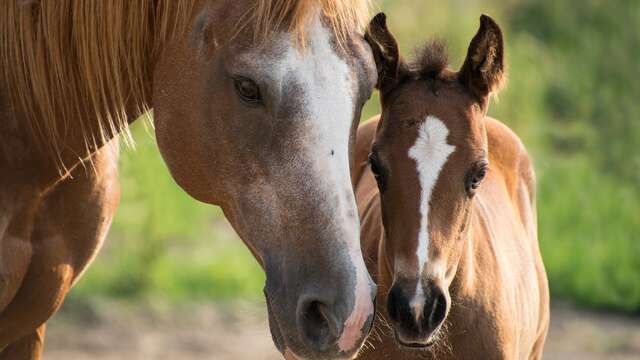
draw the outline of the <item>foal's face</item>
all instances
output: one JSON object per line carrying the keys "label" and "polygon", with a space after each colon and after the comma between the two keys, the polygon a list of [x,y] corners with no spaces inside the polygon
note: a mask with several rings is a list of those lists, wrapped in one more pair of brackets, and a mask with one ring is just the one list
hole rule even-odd
{"label": "foal's face", "polygon": [[[386,237],[385,248],[386,261],[394,276],[387,299],[387,311],[399,344],[410,347],[424,347],[433,344],[451,306],[449,287],[455,275],[467,234],[473,198],[488,170],[487,145],[484,117],[489,93],[497,84],[477,82],[480,69],[486,65],[489,72],[502,72],[501,39],[497,25],[487,18],[482,17],[482,26],[470,49],[470,55],[460,73],[448,71],[443,49],[432,45],[414,65],[405,65],[397,54],[397,45],[386,29],[383,19],[379,18],[373,20],[367,37],[373,46],[381,79],[378,84],[381,91],[382,114],[370,157],[371,168],[378,182]],[[394,57],[394,48],[397,60],[389,62],[389,56]],[[386,48],[385,52],[376,52],[382,45]],[[494,58],[499,49],[500,59]]]}
{"label": "foal's face", "polygon": [[359,224],[350,177],[350,162],[353,137],[362,106],[372,92],[375,80],[375,67],[369,47],[360,35],[350,34],[346,52],[337,46],[335,36],[317,15],[307,23],[305,48],[297,47],[295,35],[284,32],[276,33],[264,43],[254,43],[251,25],[234,37],[237,23],[253,3],[247,1],[205,2],[196,13],[187,40],[165,49],[165,57],[157,64],[154,102],[158,144],[174,178],[191,195],[202,201],[221,205],[225,214],[266,272],[265,295],[267,299],[272,336],[280,351],[312,359],[351,356],[360,347],[372,324],[375,288],[364,265],[359,245]]}
{"label": "foal's face", "polygon": [[487,170],[486,143],[483,121],[484,113],[457,81],[438,83],[437,95],[420,79],[410,80],[388,94],[384,102],[382,117],[370,158],[372,169],[377,176],[380,191],[383,219],[387,238],[385,250],[394,275],[394,282],[388,295],[387,308],[390,319],[399,324],[397,334],[398,340],[408,346],[427,344],[443,322],[451,304],[448,288],[455,273],[469,218],[470,205],[477,185]]}

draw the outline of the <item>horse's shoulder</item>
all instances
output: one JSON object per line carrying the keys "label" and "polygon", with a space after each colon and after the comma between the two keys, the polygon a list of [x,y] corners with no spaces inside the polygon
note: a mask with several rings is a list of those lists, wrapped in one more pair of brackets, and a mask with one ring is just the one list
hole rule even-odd
{"label": "horse's shoulder", "polygon": [[[515,161],[524,156],[528,157],[527,151],[521,140],[515,132],[504,123],[496,119],[486,116],[485,121],[490,151],[491,155],[497,155],[499,151],[501,155],[510,155],[504,159],[513,160]],[[506,154],[502,152],[506,150]]]}
{"label": "horse's shoulder", "polygon": [[489,149],[490,167],[497,170],[500,174],[509,188],[510,193],[514,195],[518,193],[520,185],[524,184],[532,203],[534,201],[535,193],[535,175],[531,159],[527,150],[523,143],[516,133],[506,125],[498,120],[490,117],[486,117],[486,126]]}

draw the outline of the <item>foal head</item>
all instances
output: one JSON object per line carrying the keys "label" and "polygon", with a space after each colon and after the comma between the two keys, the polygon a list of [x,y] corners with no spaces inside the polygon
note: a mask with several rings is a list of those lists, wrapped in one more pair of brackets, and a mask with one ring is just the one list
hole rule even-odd
{"label": "foal head", "polygon": [[455,275],[468,230],[472,200],[488,170],[487,142],[484,121],[490,94],[499,88],[504,79],[503,42],[500,29],[491,18],[482,15],[480,29],[471,42],[465,62],[459,72],[449,71],[443,44],[435,42],[427,45],[412,63],[406,64],[400,56],[396,42],[387,28],[383,13],[372,20],[366,36],[372,47],[379,75],[377,86],[381,93],[382,115],[370,157],[371,168],[378,182],[386,238],[384,259],[393,277],[387,300],[388,316],[395,330],[396,340],[406,347],[425,347],[433,344],[451,306],[449,287]]}
{"label": "foal head", "polygon": [[326,1],[310,0],[272,1],[268,0],[200,0],[184,39],[165,46],[155,69],[154,106],[158,144],[174,178],[186,191],[199,200],[220,205],[229,220],[266,272],[265,294],[268,306],[270,327],[275,344],[281,352],[309,359],[351,357],[358,349],[371,328],[375,288],[363,262],[359,244],[359,224],[350,176],[350,162],[355,130],[362,106],[371,94],[375,81],[375,66],[369,47],[360,33],[353,0]]}

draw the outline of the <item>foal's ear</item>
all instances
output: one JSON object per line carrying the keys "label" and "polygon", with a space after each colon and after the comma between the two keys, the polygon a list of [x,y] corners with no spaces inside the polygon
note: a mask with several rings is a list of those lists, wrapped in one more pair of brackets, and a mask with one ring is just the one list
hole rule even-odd
{"label": "foal's ear", "polygon": [[378,73],[378,79],[375,87],[383,93],[392,88],[397,82],[401,73],[405,68],[404,63],[400,56],[398,45],[394,37],[387,28],[386,21],[386,15],[381,12],[376,15],[371,21],[365,33],[365,39],[369,44],[372,50]]}
{"label": "foal's ear", "polygon": [[480,28],[470,43],[465,61],[460,71],[461,81],[478,97],[482,99],[499,90],[505,82],[504,49],[503,38],[501,29],[493,19],[486,15],[480,16]]}

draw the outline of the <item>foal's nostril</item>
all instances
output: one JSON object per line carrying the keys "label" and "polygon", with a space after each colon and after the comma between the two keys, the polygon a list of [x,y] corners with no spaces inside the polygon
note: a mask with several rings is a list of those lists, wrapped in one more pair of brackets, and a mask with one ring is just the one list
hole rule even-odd
{"label": "foal's nostril", "polygon": [[399,303],[402,301],[401,296],[401,290],[397,287],[393,286],[389,292],[387,296],[387,311],[389,316],[391,320],[395,321],[399,321],[401,304]]}
{"label": "foal's nostril", "polygon": [[[392,323],[396,331],[396,335],[401,337],[402,341],[408,342],[413,341],[422,342],[426,336],[430,336],[443,322],[447,314],[447,297],[440,287],[432,285],[424,289],[424,298],[419,300],[414,297],[407,296],[402,286],[394,285],[390,290],[387,296],[387,312]],[[424,301],[423,306],[417,306],[411,302]],[[422,311],[419,314],[415,311]]]}
{"label": "foal's nostril", "polygon": [[[428,324],[428,328],[432,331],[444,321],[446,314],[447,307],[446,298],[442,291],[438,288],[434,288],[433,293],[431,306],[425,307],[425,317],[427,318]],[[426,312],[429,312],[428,315]]]}
{"label": "foal's nostril", "polygon": [[399,324],[406,331],[413,333],[419,332],[420,325],[416,321],[411,309],[408,298],[400,286],[393,286],[387,296],[387,311],[390,318],[394,323]]}
{"label": "foal's nostril", "polygon": [[299,313],[300,318],[298,322],[301,327],[304,340],[312,347],[321,351],[325,350],[337,341],[341,331],[338,322],[330,311],[327,305],[316,300],[306,302],[302,305],[303,307]]}

